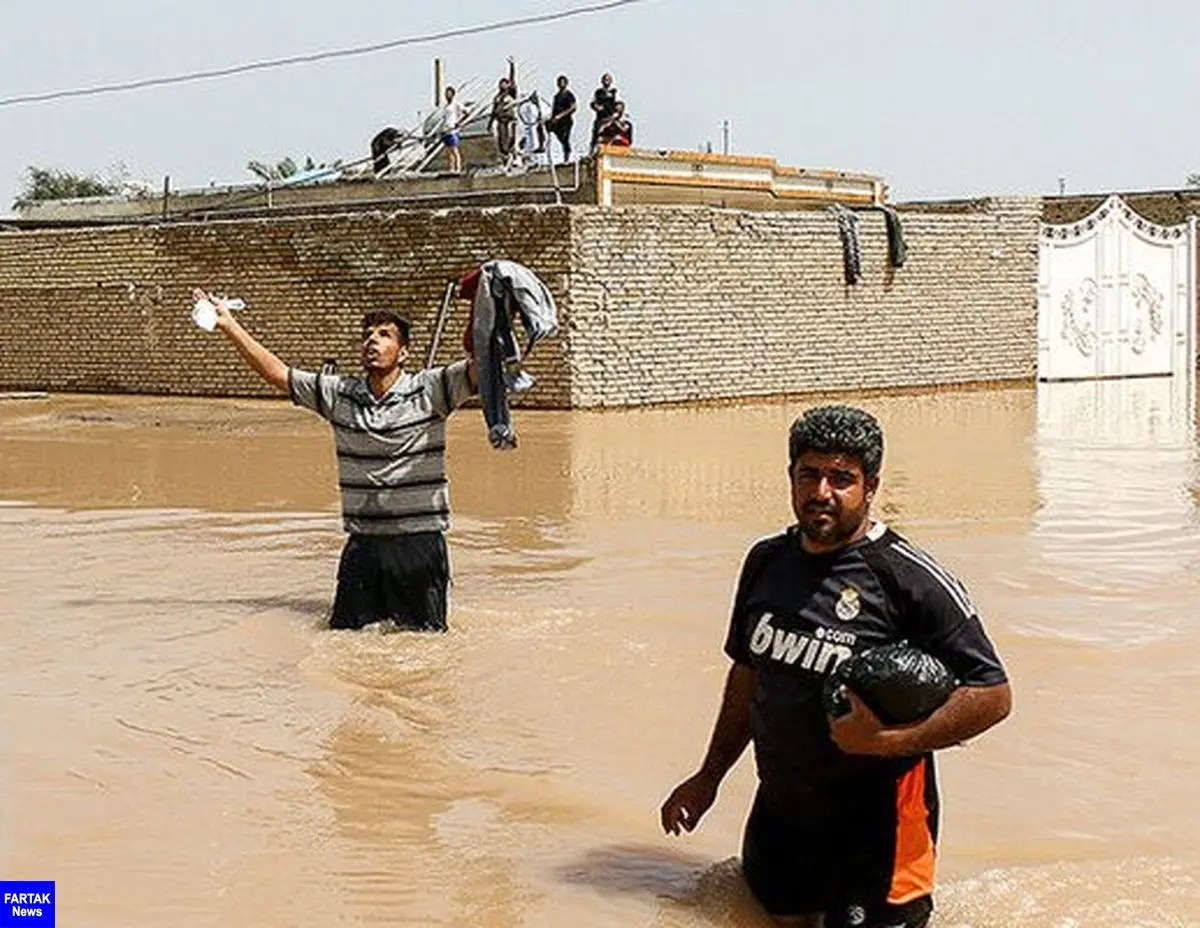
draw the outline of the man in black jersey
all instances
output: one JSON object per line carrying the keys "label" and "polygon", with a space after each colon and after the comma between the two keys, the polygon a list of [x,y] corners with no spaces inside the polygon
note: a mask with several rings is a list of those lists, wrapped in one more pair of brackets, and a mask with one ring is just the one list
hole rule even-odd
{"label": "man in black jersey", "polygon": [[[789,473],[796,526],[756,544],[745,557],[724,650],[732,660],[712,740],[699,771],[672,791],[660,812],[666,832],[692,831],[715,800],[720,782],[752,740],[760,785],[743,835],[742,866],[748,885],[778,925],[841,928],[922,928],[931,917],[938,804],[932,751],[965,742],[1000,722],[1010,712],[1011,696],[1006,674],[961,583],[935,560],[870,515],[883,455],[883,431],[870,413],[842,405],[811,409],[793,424],[789,438]],[[844,660],[867,648],[904,639],[941,659],[962,683],[943,707],[918,724],[888,729],[851,693],[852,713],[832,721],[824,714],[820,697],[825,678]]]}

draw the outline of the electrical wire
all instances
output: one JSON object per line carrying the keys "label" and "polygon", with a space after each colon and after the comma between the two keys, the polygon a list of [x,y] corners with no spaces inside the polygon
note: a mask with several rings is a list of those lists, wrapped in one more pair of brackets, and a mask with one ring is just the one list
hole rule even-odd
{"label": "electrical wire", "polygon": [[370,54],[386,50],[495,31],[558,21],[582,15],[594,14],[649,1],[645,0],[609,0],[602,3],[552,13],[457,28],[375,44],[306,54],[166,77],[146,79],[65,90],[0,98],[0,108],[70,98],[84,97],[219,78],[249,72],[346,57]]}

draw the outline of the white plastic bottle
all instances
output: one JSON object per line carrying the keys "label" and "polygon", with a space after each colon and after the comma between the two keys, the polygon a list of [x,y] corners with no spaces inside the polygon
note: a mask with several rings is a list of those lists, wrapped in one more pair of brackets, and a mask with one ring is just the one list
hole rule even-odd
{"label": "white plastic bottle", "polygon": [[[215,331],[218,318],[216,308],[212,303],[202,298],[194,304],[191,315],[194,322],[198,327],[208,332]],[[237,297],[227,298],[221,299],[229,310],[241,310],[245,308],[245,301]]]}

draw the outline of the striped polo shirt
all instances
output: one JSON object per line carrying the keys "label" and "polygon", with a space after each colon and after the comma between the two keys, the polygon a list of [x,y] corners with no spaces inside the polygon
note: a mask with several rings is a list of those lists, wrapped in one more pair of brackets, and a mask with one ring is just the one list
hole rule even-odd
{"label": "striped polo shirt", "polygon": [[294,404],[315,411],[332,424],[336,447],[344,529],[351,534],[390,535],[447,530],[450,524],[450,499],[445,467],[446,417],[471,396],[465,360],[443,367],[402,374],[390,391],[376,400],[364,378],[318,374],[289,368],[289,393]]}

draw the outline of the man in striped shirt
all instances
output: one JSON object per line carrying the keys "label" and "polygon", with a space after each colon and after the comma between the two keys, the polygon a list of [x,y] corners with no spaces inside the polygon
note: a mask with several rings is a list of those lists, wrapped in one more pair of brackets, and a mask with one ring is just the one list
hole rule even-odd
{"label": "man in striped shirt", "polygon": [[197,290],[195,298],[208,300],[217,308],[217,326],[252,369],[271,385],[288,393],[294,403],[316,412],[332,424],[336,447],[344,529],[349,535],[341,557],[331,627],[356,629],[375,621],[392,620],[405,627],[422,630],[446,630],[449,564],[444,532],[449,528],[450,506],[445,464],[446,417],[477,390],[478,380],[473,358],[409,375],[402,367],[408,356],[409,322],[389,310],[366,313],[362,323],[362,362],[366,378],[313,373],[290,368],[257,341],[238,322],[221,299]]}

